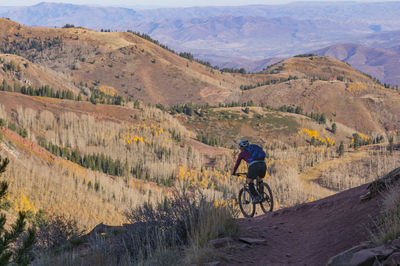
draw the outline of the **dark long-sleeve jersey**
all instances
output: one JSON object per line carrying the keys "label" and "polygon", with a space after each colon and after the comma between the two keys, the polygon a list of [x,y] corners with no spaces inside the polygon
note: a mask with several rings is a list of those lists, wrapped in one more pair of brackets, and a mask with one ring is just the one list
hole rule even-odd
{"label": "dark long-sleeve jersey", "polygon": [[239,166],[241,161],[244,160],[245,160],[247,164],[249,164],[251,160],[252,157],[251,157],[250,153],[246,150],[242,150],[239,154],[235,165],[234,167],[233,174],[235,174],[237,169]]}

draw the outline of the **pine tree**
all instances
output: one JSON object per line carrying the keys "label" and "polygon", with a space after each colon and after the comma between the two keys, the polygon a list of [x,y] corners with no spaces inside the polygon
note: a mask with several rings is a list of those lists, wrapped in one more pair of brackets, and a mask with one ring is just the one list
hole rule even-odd
{"label": "pine tree", "polygon": [[326,118],[325,114],[321,114],[321,116],[319,118],[319,123],[321,124],[325,124],[326,122]]}
{"label": "pine tree", "polygon": [[333,134],[335,134],[337,129],[337,127],[336,123],[333,123],[332,125],[332,129],[331,130]]}
{"label": "pine tree", "polygon": [[359,134],[355,133],[353,135],[354,145],[353,143],[354,149],[355,150],[357,150],[361,145],[361,138]]}
{"label": "pine tree", "polygon": [[344,145],[343,141],[341,141],[339,146],[337,152],[340,157],[342,157],[344,153]]}
{"label": "pine tree", "polygon": [[[0,265],[7,265],[11,264],[24,265],[28,265],[30,261],[27,255],[33,245],[35,241],[35,230],[31,227],[26,233],[25,228],[26,224],[25,219],[27,214],[23,212],[19,212],[18,217],[15,223],[11,226],[11,230],[9,231],[4,228],[6,223],[6,216],[4,213],[0,215]],[[4,199],[7,193],[8,187],[8,183],[5,181],[0,181],[0,201]],[[5,171],[9,161],[7,158],[3,159],[0,156],[0,175]],[[21,244],[18,244],[18,241],[25,233],[26,235]]]}

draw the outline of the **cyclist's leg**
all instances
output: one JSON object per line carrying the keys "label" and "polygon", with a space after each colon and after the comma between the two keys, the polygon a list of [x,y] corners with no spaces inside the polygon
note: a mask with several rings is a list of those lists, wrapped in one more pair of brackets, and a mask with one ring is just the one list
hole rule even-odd
{"label": "cyclist's leg", "polygon": [[247,177],[246,182],[249,186],[250,193],[251,193],[253,197],[257,195],[258,194],[255,188],[255,186],[253,180],[254,179],[248,178]]}
{"label": "cyclist's leg", "polygon": [[262,194],[263,194],[264,190],[264,189],[263,185],[262,187],[263,179],[259,177],[257,177],[257,188],[259,193]]}
{"label": "cyclist's leg", "polygon": [[253,197],[257,196],[258,194],[255,188],[254,181],[255,178],[256,180],[257,174],[253,165],[249,167],[246,181],[249,186],[250,193],[251,193]]}
{"label": "cyclist's leg", "polygon": [[262,186],[263,178],[265,177],[266,173],[266,164],[264,163],[258,163],[257,166],[257,184],[258,192],[262,195],[264,192],[264,186]]}

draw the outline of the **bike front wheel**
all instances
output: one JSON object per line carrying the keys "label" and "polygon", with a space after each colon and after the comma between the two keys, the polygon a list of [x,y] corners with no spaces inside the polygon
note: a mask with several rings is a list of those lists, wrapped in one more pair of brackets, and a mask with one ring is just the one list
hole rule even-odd
{"label": "bike front wheel", "polygon": [[274,204],[272,192],[268,184],[266,183],[262,183],[261,185],[263,186],[262,201],[260,202],[260,206],[264,213],[272,212],[273,210],[273,204]]}
{"label": "bike front wheel", "polygon": [[245,217],[250,218],[254,216],[255,210],[255,205],[252,201],[252,199],[250,191],[246,188],[242,188],[239,192],[239,206],[241,211]]}

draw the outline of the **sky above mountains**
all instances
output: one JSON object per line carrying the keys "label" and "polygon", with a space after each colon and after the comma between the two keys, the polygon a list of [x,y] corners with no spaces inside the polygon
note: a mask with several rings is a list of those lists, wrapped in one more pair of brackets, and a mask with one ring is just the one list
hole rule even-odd
{"label": "sky above mountains", "polygon": [[[282,4],[296,2],[292,0],[153,0],[146,2],[139,0],[53,0],[47,2],[60,3],[68,3],[82,5],[92,5],[109,6],[132,7],[179,7],[202,6],[233,6],[248,5],[261,4],[265,5],[276,4]],[[0,6],[28,6],[37,4],[45,1],[37,0],[16,0],[12,1],[6,0],[0,0]],[[306,2],[340,2],[344,1],[349,2],[348,0],[324,1],[320,0],[309,0]],[[373,1],[367,0],[358,0],[357,2],[384,2],[377,0]]]}

